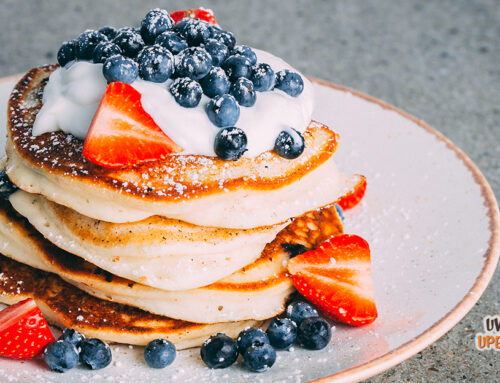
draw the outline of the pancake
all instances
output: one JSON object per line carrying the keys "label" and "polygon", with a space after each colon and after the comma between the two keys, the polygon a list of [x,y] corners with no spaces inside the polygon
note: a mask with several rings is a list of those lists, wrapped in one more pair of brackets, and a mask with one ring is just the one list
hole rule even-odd
{"label": "pancake", "polygon": [[104,168],[93,164],[85,159],[82,154],[83,142],[63,132],[46,133],[37,137],[31,135],[34,120],[41,106],[41,99],[48,76],[57,66],[52,65],[33,69],[23,77],[12,92],[9,102],[8,138],[6,148],[8,159],[6,170],[11,180],[19,187],[27,192],[41,194],[50,200],[73,209],[88,217],[115,223],[137,221],[155,215],[159,215],[203,226],[234,228],[251,228],[276,224],[332,202],[348,192],[356,184],[357,178],[343,175],[336,168],[331,158],[337,147],[338,136],[326,127],[314,121],[304,133],[306,147],[302,155],[293,160],[283,159],[271,150],[253,158],[242,158],[237,161],[224,161],[217,158],[194,155],[173,155],[159,161],[116,170]]}

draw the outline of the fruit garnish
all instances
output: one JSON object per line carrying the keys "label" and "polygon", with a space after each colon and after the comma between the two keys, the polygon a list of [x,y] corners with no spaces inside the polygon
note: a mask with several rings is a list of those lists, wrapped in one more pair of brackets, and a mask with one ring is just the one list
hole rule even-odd
{"label": "fruit garnish", "polygon": [[0,355],[11,358],[22,359],[29,359],[41,354],[46,345],[54,341],[54,338],[47,323],[40,310],[33,299],[29,298],[4,309],[0,313]]}
{"label": "fruit garnish", "polygon": [[357,205],[365,195],[367,184],[366,178],[358,174],[359,180],[353,188],[346,194],[335,201],[341,208],[345,210],[353,207]]}
{"label": "fruit garnish", "polygon": [[341,322],[357,326],[369,324],[377,318],[377,311],[374,299],[374,292],[371,271],[369,243],[357,235],[341,235],[330,239],[314,250],[303,253],[288,261],[288,270],[292,277],[293,282],[298,291],[328,317]]}
{"label": "fruit garnish", "polygon": [[198,8],[199,9],[190,9],[177,11],[170,13],[170,17],[177,23],[184,18],[188,18],[199,19],[207,22],[213,24],[217,24],[214,15],[212,11]]}
{"label": "fruit garnish", "polygon": [[84,144],[83,153],[84,157],[98,165],[109,168],[119,168],[163,159],[171,153],[183,150],[169,138],[159,127],[152,118],[143,108],[141,102],[141,94],[130,85],[118,82],[114,82],[109,84],[92,122]]}

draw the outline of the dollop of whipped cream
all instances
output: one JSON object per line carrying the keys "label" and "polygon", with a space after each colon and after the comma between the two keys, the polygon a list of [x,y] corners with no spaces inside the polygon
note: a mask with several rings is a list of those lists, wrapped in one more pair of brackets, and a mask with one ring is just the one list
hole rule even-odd
{"label": "dollop of whipped cream", "polygon": [[[81,61],[71,63],[54,71],[44,89],[42,108],[37,115],[33,128],[33,135],[37,136],[47,132],[64,131],[84,141],[94,115],[107,88],[107,83],[102,73],[102,64]],[[274,142],[281,131],[293,128],[300,132],[304,132],[310,122],[314,104],[312,84],[301,73],[304,83],[303,92],[297,97],[292,97],[277,89],[265,92],[257,92],[256,103],[251,107],[240,106],[240,116],[235,126],[243,130],[247,136],[247,148],[246,157],[253,157],[274,148]],[[184,149],[180,154],[190,154],[216,156],[214,149],[214,140],[219,128],[212,124],[208,117],[205,109],[209,99],[205,94],[196,108],[186,108],[179,105],[169,91],[169,86],[172,80],[168,80],[164,83],[155,83],[138,79],[130,84],[142,94],[141,102],[143,107],[161,129],[176,143]],[[268,63],[276,73],[284,68],[297,71],[281,59],[267,52],[254,49],[259,63]]]}

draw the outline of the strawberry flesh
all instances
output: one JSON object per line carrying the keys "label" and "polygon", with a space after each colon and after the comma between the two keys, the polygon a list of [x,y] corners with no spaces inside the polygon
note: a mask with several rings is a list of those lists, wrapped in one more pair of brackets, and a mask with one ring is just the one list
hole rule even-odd
{"label": "strawberry flesh", "polygon": [[351,208],[355,206],[361,201],[365,194],[367,183],[365,176],[358,176],[360,179],[353,188],[347,193],[334,202],[338,204],[342,207],[342,209],[346,210]]}
{"label": "strawberry flesh", "polygon": [[176,24],[184,18],[190,18],[199,19],[207,22],[213,24],[217,23],[213,14],[211,11],[203,9],[186,9],[188,10],[183,10],[172,12],[170,15]]}

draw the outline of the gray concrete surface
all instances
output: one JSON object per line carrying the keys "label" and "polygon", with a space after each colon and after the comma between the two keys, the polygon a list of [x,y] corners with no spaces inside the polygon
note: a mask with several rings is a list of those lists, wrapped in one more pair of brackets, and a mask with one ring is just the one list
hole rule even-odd
{"label": "gray concrete surface", "polygon": [[[87,0],[80,2],[57,0],[0,0],[0,76],[15,74],[53,60],[61,41],[77,36],[82,30],[107,24],[117,26],[134,25],[148,9],[159,6],[172,10],[200,6],[212,8],[225,27],[233,31],[240,41],[272,52],[284,58],[306,74],[341,84],[373,95],[409,112],[442,132],[467,153],[486,176],[498,198],[500,194],[500,0],[391,1],[387,0],[351,1],[201,1],[132,1]],[[479,352],[474,349],[473,334],[482,330],[482,316],[499,314],[500,275],[498,271],[484,295],[469,314],[452,330],[437,342],[407,361],[369,380],[373,382],[440,382],[463,381],[486,382],[500,381],[500,359],[495,351]]]}

